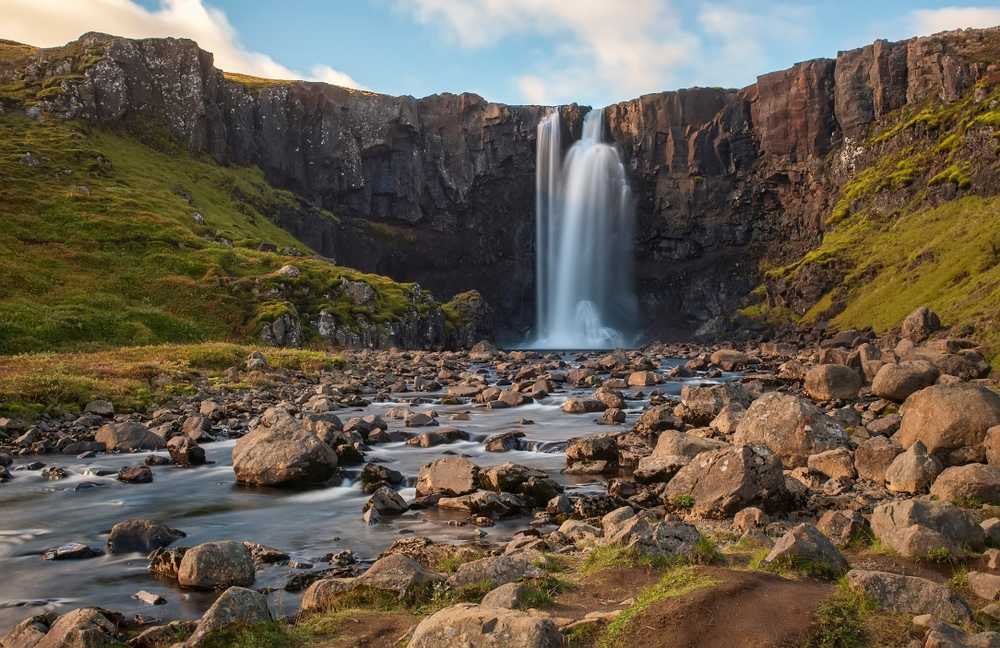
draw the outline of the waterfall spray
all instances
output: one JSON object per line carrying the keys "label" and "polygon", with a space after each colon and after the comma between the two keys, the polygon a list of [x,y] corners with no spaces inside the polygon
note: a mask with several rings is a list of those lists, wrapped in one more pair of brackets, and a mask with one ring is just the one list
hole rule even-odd
{"label": "waterfall spray", "polygon": [[539,348],[599,349],[625,346],[623,331],[634,327],[637,306],[632,283],[633,202],[624,167],[615,148],[603,142],[603,109],[585,115],[582,138],[568,151],[565,161],[561,159],[560,117],[556,111],[538,126],[536,223],[537,235],[537,339],[532,345]]}

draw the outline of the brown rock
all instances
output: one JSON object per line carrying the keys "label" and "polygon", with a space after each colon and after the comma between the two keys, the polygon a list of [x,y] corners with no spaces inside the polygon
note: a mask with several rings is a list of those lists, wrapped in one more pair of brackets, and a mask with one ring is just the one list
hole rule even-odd
{"label": "brown rock", "polygon": [[905,403],[901,427],[893,439],[905,448],[910,448],[916,441],[922,441],[929,452],[941,459],[945,466],[974,462],[985,462],[985,445],[986,434],[989,429],[1000,424],[1000,396],[981,386],[961,383],[944,385],[934,385],[911,395]]}
{"label": "brown rock", "polygon": [[463,458],[455,457],[446,457],[425,465],[420,469],[416,485],[416,494],[418,498],[438,493],[453,497],[459,496],[474,492],[478,487],[478,481],[479,467]]}
{"label": "brown rock", "polygon": [[780,457],[784,466],[789,469],[807,465],[808,456],[848,445],[849,439],[842,426],[813,405],[793,395],[770,392],[762,396],[753,403],[738,427],[733,439],[734,445],[744,445],[757,441],[762,442]]}

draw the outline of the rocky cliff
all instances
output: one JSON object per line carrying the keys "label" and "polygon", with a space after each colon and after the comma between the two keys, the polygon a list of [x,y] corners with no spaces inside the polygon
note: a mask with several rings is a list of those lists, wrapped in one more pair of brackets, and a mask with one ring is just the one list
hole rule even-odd
{"label": "rocky cliff", "polygon": [[[496,105],[474,95],[437,95],[420,99],[379,95],[315,83],[254,82],[227,77],[194,42],[182,40],[129,40],[89,33],[67,48],[38,51],[0,66],[0,76],[17,80],[57,79],[63,57],[89,56],[85,71],[59,80],[33,102],[0,96],[3,110],[83,118],[118,128],[164,124],[195,153],[209,155],[221,164],[258,165],[272,182],[301,196],[302,211],[280,215],[281,225],[314,250],[347,266],[419,283],[441,299],[474,287],[495,307],[501,327],[522,331],[533,322],[535,129],[550,107]],[[747,295],[762,281],[762,265],[781,266],[818,245],[844,186],[854,175],[878,162],[878,152],[865,144],[870,129],[924,106],[958,101],[978,85],[994,83],[1000,52],[1000,29],[948,33],[899,43],[882,42],[759,77],[756,84],[740,90],[698,88],[650,95],[607,107],[607,129],[625,157],[638,198],[637,282],[646,323],[653,334],[688,331],[761,298]],[[562,106],[565,143],[577,137],[586,107]],[[996,164],[978,181],[957,191],[985,194],[995,190]],[[836,274],[798,289],[815,301],[839,279]],[[336,213],[340,222],[321,216],[321,209]]]}

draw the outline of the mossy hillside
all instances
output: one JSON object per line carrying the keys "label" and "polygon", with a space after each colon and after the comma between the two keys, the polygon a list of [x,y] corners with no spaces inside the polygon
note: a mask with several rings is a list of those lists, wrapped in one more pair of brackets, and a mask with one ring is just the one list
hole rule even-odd
{"label": "mossy hillside", "polygon": [[[1000,142],[1000,90],[981,85],[961,100],[948,105],[929,102],[899,111],[874,129],[864,147],[875,152],[873,165],[857,173],[843,186],[840,199],[830,215],[822,244],[794,263],[781,268],[763,269],[768,282],[792,284],[807,266],[835,267],[845,279],[831,290],[800,319],[809,324],[835,301],[845,301],[848,307],[831,321],[836,328],[861,328],[869,326],[881,332],[895,327],[915,308],[925,305],[937,311],[946,325],[975,328],[975,337],[987,345],[993,365],[1000,363],[1000,333],[994,323],[1000,311],[998,256],[1000,252],[1000,202],[995,198],[978,198],[970,192],[977,169],[999,163],[991,142]],[[776,311],[759,305],[743,313],[760,319],[799,319],[787,309]],[[957,199],[936,207],[928,196],[945,184],[952,184]],[[892,211],[876,209],[876,197],[892,196],[897,205],[900,194],[908,204]]]}
{"label": "mossy hillside", "polygon": [[[274,310],[275,302],[291,301],[299,311],[314,316],[329,295],[329,306],[340,323],[351,325],[357,316],[387,322],[404,314],[415,288],[306,257],[293,258],[252,250],[261,241],[297,248],[307,255],[312,253],[270,220],[283,211],[299,208],[294,195],[271,187],[257,168],[223,167],[208,159],[190,157],[178,143],[154,149],[128,134],[114,133],[78,122],[50,119],[39,123],[20,116],[0,116],[0,270],[0,353],[121,345],[249,339],[259,326],[261,315]],[[365,282],[375,290],[376,298],[364,308],[349,304],[339,288],[344,280]],[[292,286],[291,294],[276,300],[259,292],[258,284],[279,283]],[[294,280],[273,274],[286,263],[294,263],[303,273]],[[150,126],[161,144],[170,138]],[[202,215],[205,225],[197,224],[194,213]]]}

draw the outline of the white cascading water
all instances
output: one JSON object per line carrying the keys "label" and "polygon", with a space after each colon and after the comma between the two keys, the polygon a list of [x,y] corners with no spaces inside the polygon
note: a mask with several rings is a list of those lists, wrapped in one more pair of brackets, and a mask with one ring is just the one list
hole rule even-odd
{"label": "white cascading water", "polygon": [[551,114],[538,126],[537,151],[537,339],[531,345],[536,348],[559,349],[600,349],[626,346],[623,331],[633,326],[637,309],[632,282],[633,202],[624,167],[615,148],[603,142],[603,109],[585,115],[582,138],[571,147],[564,162],[561,158],[560,118],[558,112]]}

